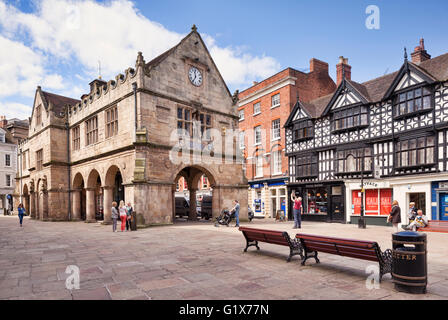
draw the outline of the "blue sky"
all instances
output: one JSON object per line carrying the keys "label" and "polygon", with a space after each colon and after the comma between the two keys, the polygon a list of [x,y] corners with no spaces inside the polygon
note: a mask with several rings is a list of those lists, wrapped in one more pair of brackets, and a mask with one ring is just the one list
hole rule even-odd
{"label": "blue sky", "polygon": [[[113,0],[106,1],[80,0],[44,0],[38,1],[0,0],[0,114],[21,117],[29,116],[36,86],[41,85],[45,90],[77,98],[88,89],[88,83],[97,76],[98,60],[101,60],[103,77],[108,80],[135,63],[136,51],[142,51],[147,61],[174,45],[189,32],[193,22],[204,38],[231,91],[245,89],[255,80],[261,80],[287,67],[308,70],[310,58],[315,57],[330,63],[330,75],[335,79],[335,66],[340,55],[347,57],[352,68],[352,79],[361,82],[395,71],[403,63],[403,46],[411,53],[421,37],[425,38],[425,48],[433,57],[448,52],[448,1],[354,1],[281,1],[195,1],[143,1]],[[380,11],[380,30],[370,30],[365,27],[367,5],[376,5]]]}

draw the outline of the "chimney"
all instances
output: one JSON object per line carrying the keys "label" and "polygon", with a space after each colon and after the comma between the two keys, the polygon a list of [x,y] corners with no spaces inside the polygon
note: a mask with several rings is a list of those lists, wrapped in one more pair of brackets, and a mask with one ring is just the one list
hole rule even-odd
{"label": "chimney", "polygon": [[0,115],[0,128],[6,128],[6,127],[8,123],[7,118],[6,120],[6,116],[2,115],[1,117]]}
{"label": "chimney", "polygon": [[328,63],[322,61],[315,58],[312,58],[310,61],[310,72],[324,73],[328,74],[328,67],[329,67]]}
{"label": "chimney", "polygon": [[348,63],[348,58],[345,58],[342,56],[339,57],[339,62],[336,66],[337,76],[337,81],[336,85],[339,86],[343,79],[344,78],[348,80],[351,80],[351,67]]}
{"label": "chimney", "polygon": [[253,86],[257,85],[258,83],[258,81],[253,81]]}
{"label": "chimney", "polygon": [[424,47],[424,40],[422,37],[420,40],[420,45],[416,47],[415,48],[413,53],[411,53],[412,62],[416,64],[420,64],[422,62],[431,58],[431,55],[428,54]]}

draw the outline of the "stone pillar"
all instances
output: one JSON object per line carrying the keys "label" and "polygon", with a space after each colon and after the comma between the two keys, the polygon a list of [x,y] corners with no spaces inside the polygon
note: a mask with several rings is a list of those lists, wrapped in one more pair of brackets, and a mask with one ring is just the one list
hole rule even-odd
{"label": "stone pillar", "polygon": [[191,188],[189,185],[190,203],[190,208],[189,216],[188,220],[197,220],[197,212],[196,199],[196,195],[197,189],[195,188]]}
{"label": "stone pillar", "polygon": [[73,221],[77,221],[81,220],[81,190],[77,189],[76,189],[72,191],[72,219]]}
{"label": "stone pillar", "polygon": [[87,223],[91,223],[96,222],[95,215],[95,188],[86,188],[86,221]]}
{"label": "stone pillar", "polygon": [[114,186],[106,186],[104,187],[103,188],[103,193],[104,197],[103,206],[104,219],[103,224],[107,225],[112,223],[111,215],[112,211],[113,193]]}
{"label": "stone pillar", "polygon": [[32,219],[36,219],[36,215],[35,200],[35,193],[33,192],[31,193],[30,194],[30,205],[29,212],[30,216]]}
{"label": "stone pillar", "polygon": [[49,219],[49,215],[48,198],[48,193],[47,191],[43,191],[42,194],[42,221],[48,221]]}
{"label": "stone pillar", "polygon": [[38,220],[40,220],[40,216],[41,214],[39,208],[39,193],[37,192],[34,193],[35,197],[34,196],[35,200],[35,213],[36,211],[35,218]]}

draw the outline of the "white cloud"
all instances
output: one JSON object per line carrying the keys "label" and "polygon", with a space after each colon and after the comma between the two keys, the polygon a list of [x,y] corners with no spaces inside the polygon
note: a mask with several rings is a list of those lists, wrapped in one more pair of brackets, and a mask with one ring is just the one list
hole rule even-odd
{"label": "white cloud", "polygon": [[[185,35],[170,31],[160,24],[150,20],[141,14],[131,1],[125,0],[115,0],[103,3],[98,3],[91,0],[43,0],[38,3],[38,9],[32,13],[24,13],[11,6],[7,6],[0,1],[0,23],[3,27],[5,36],[25,34],[29,35],[31,46],[36,56],[38,51],[66,62],[70,62],[74,59],[86,68],[83,71],[93,77],[97,76],[98,61],[101,61],[103,78],[113,78],[117,73],[134,64],[137,52],[142,51],[147,61],[178,43]],[[272,57],[260,56],[254,56],[244,52],[240,47],[219,47],[214,38],[203,34],[210,52],[227,83],[232,86],[242,86],[250,84],[252,80],[263,78],[277,72],[281,65]],[[46,80],[58,90],[63,79],[54,74]]]}
{"label": "white cloud", "polygon": [[1,115],[5,115],[7,119],[14,118],[18,118],[23,120],[26,119],[31,116],[32,109],[32,105],[27,105],[20,103],[10,102],[2,103],[0,100],[0,113]]}
{"label": "white cloud", "polygon": [[37,84],[44,84],[47,88],[54,89],[62,88],[62,78],[60,75],[48,73],[44,68],[45,60],[41,55],[22,43],[5,38],[0,34],[0,67],[0,98],[16,95],[27,97],[33,97]]}

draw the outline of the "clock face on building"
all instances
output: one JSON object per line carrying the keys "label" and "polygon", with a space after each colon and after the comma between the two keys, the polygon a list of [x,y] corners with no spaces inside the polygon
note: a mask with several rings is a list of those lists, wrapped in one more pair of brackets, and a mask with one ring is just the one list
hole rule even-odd
{"label": "clock face on building", "polygon": [[201,72],[195,67],[191,67],[189,70],[189,79],[193,85],[198,86],[199,86],[202,84],[202,80],[203,80]]}

